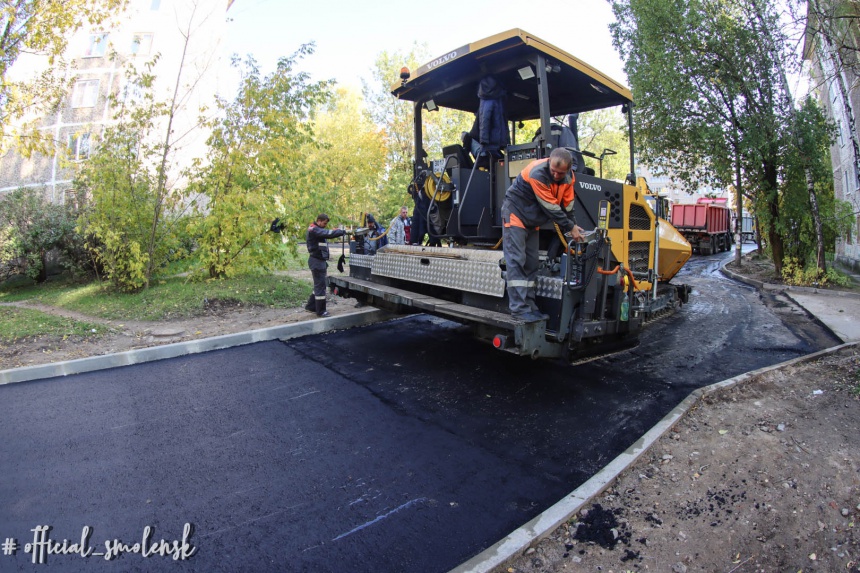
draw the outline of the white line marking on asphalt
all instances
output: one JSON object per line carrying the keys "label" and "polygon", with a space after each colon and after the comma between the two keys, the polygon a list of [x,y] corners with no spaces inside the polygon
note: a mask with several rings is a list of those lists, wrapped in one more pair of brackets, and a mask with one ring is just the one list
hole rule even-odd
{"label": "white line marking on asphalt", "polygon": [[391,515],[409,507],[414,504],[427,501],[427,498],[422,497],[411,500],[392,510],[382,515],[376,517],[376,518],[349,531],[341,534],[333,539],[332,541],[336,541],[348,536],[386,518]]}

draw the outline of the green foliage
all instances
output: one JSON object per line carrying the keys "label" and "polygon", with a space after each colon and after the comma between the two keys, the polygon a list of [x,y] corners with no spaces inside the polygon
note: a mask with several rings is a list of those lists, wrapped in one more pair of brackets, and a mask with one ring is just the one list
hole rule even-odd
{"label": "green foliage", "polygon": [[[120,290],[131,291],[147,287],[154,272],[174,258],[182,256],[179,225],[183,220],[182,196],[172,188],[173,165],[169,162],[175,150],[173,123],[181,108],[176,91],[171,102],[157,101],[152,88],[155,77],[147,71],[159,60],[157,55],[141,72],[131,68],[127,72],[129,88],[126,93],[112,98],[115,109],[114,124],[105,129],[95,153],[87,162],[81,164],[74,183],[80,197],[86,197],[86,206],[79,220],[78,231],[87,238],[87,245],[111,282]],[[136,92],[139,97],[128,97],[129,92]]]}
{"label": "green foliage", "polygon": [[50,251],[56,248],[66,252],[74,246],[75,215],[65,206],[52,203],[46,199],[42,191],[34,189],[19,189],[0,196],[0,282],[15,274],[23,274],[35,280],[44,281],[46,277],[46,257]]}
{"label": "green foliage", "polygon": [[363,93],[371,121],[379,128],[383,130],[383,140],[387,153],[386,167],[391,170],[407,172],[411,179],[414,154],[413,147],[413,107],[411,102],[397,99],[391,95],[391,88],[399,79],[400,69],[405,66],[411,70],[417,69],[422,61],[428,59],[426,45],[421,46],[415,44],[408,53],[383,51],[378,55],[374,65],[372,83],[363,81]]}
{"label": "green foliage", "polygon": [[310,82],[308,74],[293,72],[297,60],[313,51],[313,45],[306,45],[292,56],[279,59],[275,72],[262,78],[255,62],[250,56],[243,64],[234,59],[234,65],[242,68],[243,79],[234,102],[219,101],[224,116],[212,125],[212,134],[208,141],[210,164],[197,168],[189,189],[189,196],[195,215],[188,230],[197,238],[199,247],[195,253],[199,266],[210,277],[227,277],[275,266],[282,262],[283,251],[273,247],[281,241],[280,235],[268,232],[271,221],[277,216],[285,227],[284,234],[295,244],[320,209],[331,205],[329,181],[330,167],[310,160],[309,151],[318,146],[313,133],[312,111],[330,98],[329,82]]}
{"label": "green foliage", "polygon": [[[86,24],[97,25],[113,14],[126,8],[127,0],[69,0],[58,2],[44,0],[18,1],[3,0],[1,21],[3,30],[0,40],[0,150],[5,151],[14,141],[25,155],[35,150],[46,151],[51,145],[50,134],[39,131],[38,118],[65,95],[68,82],[63,76],[65,69],[62,57],[73,34]],[[23,53],[31,58],[22,64],[32,71],[35,66],[44,67],[32,56],[39,56],[47,65],[44,70],[23,80],[16,79],[9,72]]]}
{"label": "green foliage", "polygon": [[822,287],[830,285],[835,285],[845,287],[851,285],[851,279],[831,267],[824,271],[816,267],[814,259],[811,263],[805,264],[800,260],[792,256],[787,256],[784,261],[782,272],[782,278],[785,283],[792,286],[799,286]]}
{"label": "green foliage", "polygon": [[[817,236],[810,194],[815,193],[815,203],[821,223],[824,250],[834,251],[836,239],[846,231],[837,211],[844,209],[835,198],[829,148],[836,132],[813,97],[807,96],[795,114],[793,126],[795,144],[786,148],[785,171],[781,188],[781,211],[780,228],[785,237],[785,255],[793,258],[803,267],[816,262]],[[807,172],[812,177],[813,185],[811,191],[806,178]]]}
{"label": "green foliage", "polygon": [[171,277],[153,281],[151,288],[133,293],[122,292],[102,282],[92,282],[85,284],[74,284],[49,282],[42,285],[17,287],[7,289],[0,287],[0,302],[31,300],[101,318],[113,320],[160,320],[205,314],[210,308],[228,303],[232,306],[266,306],[276,308],[290,308],[304,303],[311,289],[309,283],[285,276],[271,275],[250,275],[228,279],[216,279],[201,281],[190,281],[183,277]]}
{"label": "green foliage", "polygon": [[124,121],[108,128],[103,135],[99,149],[82,167],[74,183],[79,194],[87,196],[87,204],[79,220],[79,231],[89,238],[87,245],[103,268],[107,279],[121,290],[132,291],[146,286],[148,281],[147,269],[151,260],[146,248],[153,230],[161,240],[154,254],[160,262],[166,262],[172,243],[168,225],[170,221],[156,217],[160,202],[171,201],[173,197],[159,197],[153,173],[143,160],[152,150],[144,140],[152,125],[149,117],[139,117],[128,121]]}
{"label": "green foliage", "polygon": [[8,344],[14,344],[16,340],[37,336],[53,336],[65,339],[71,336],[78,336],[82,337],[97,336],[105,332],[107,328],[103,325],[50,315],[36,310],[11,307],[0,307],[0,342]]}
{"label": "green foliage", "polygon": [[[578,122],[578,130],[580,149],[590,151],[599,157],[607,149],[617,152],[613,155],[607,154],[604,159],[602,167],[604,178],[623,181],[630,170],[629,150],[627,120],[625,115],[621,113],[621,107],[593,111],[580,114]],[[586,158],[586,164],[594,169],[596,174],[600,174],[600,164],[595,160]]]}
{"label": "green foliage", "polygon": [[316,212],[327,212],[337,222],[357,223],[359,212],[387,213],[385,202],[389,195],[380,193],[380,185],[383,179],[386,154],[383,131],[371,122],[360,95],[352,90],[341,88],[334,93],[332,99],[320,106],[315,114],[314,130],[317,144],[306,146],[308,161],[323,172],[326,185],[315,194],[314,199],[317,203]]}

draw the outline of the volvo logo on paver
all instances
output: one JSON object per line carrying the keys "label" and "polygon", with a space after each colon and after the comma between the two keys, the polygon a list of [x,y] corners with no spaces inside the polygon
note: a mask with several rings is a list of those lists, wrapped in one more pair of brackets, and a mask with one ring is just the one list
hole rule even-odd
{"label": "volvo logo on paver", "polygon": [[469,46],[465,45],[425,64],[419,69],[418,75],[434,69],[442,65],[469,53]]}
{"label": "volvo logo on paver", "polygon": [[434,60],[427,64],[428,69],[433,69],[438,66],[451,60],[455,59],[457,57],[457,53],[458,52],[454,51],[441,57]]}
{"label": "volvo logo on paver", "polygon": [[588,190],[595,191],[602,191],[602,186],[598,184],[590,183],[580,182],[581,187]]}

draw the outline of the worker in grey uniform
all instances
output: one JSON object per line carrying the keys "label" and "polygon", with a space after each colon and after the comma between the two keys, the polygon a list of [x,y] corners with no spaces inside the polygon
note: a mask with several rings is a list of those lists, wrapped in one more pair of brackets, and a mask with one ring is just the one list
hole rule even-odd
{"label": "worker in grey uniform", "polygon": [[347,230],[339,229],[326,229],[330,219],[327,214],[321,213],[309,227],[306,234],[306,243],[309,254],[308,265],[311,271],[313,279],[313,291],[304,309],[315,313],[322,318],[330,315],[326,308],[326,287],[327,261],[329,257],[329,251],[327,239],[341,237],[347,234]]}
{"label": "worker in grey uniform", "polygon": [[528,322],[535,322],[548,319],[547,315],[540,313],[535,301],[535,290],[539,261],[539,227],[549,222],[555,222],[565,235],[577,240],[581,240],[583,231],[573,220],[575,177],[571,170],[572,157],[568,149],[558,148],[552,151],[549,158],[532,161],[521,172],[507,190],[502,207],[503,231],[503,248],[506,265],[506,278],[510,312],[514,318]]}

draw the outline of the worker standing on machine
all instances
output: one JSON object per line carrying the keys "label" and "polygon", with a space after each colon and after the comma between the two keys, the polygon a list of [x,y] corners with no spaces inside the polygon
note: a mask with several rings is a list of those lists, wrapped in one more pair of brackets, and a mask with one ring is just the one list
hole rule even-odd
{"label": "worker standing on machine", "polygon": [[514,318],[528,322],[546,320],[548,316],[540,313],[535,301],[535,290],[539,261],[539,227],[549,222],[555,222],[566,235],[578,241],[582,238],[583,231],[573,220],[575,178],[571,170],[573,160],[570,152],[562,148],[552,150],[549,158],[532,161],[526,166],[507,190],[502,208],[503,230],[503,248],[506,265],[506,278],[510,312]]}
{"label": "worker standing on machine", "polygon": [[387,232],[385,228],[378,223],[372,214],[367,213],[365,219],[366,225],[369,231],[364,238],[364,244],[365,254],[374,255],[380,249],[388,245],[388,241]]}
{"label": "worker standing on machine", "polygon": [[315,313],[322,318],[330,315],[326,308],[326,287],[327,261],[329,257],[329,251],[327,239],[341,237],[348,233],[343,229],[334,229],[330,230],[326,228],[330,219],[327,214],[321,213],[309,227],[306,234],[306,243],[309,254],[308,265],[311,271],[314,285],[313,291],[304,309]]}

